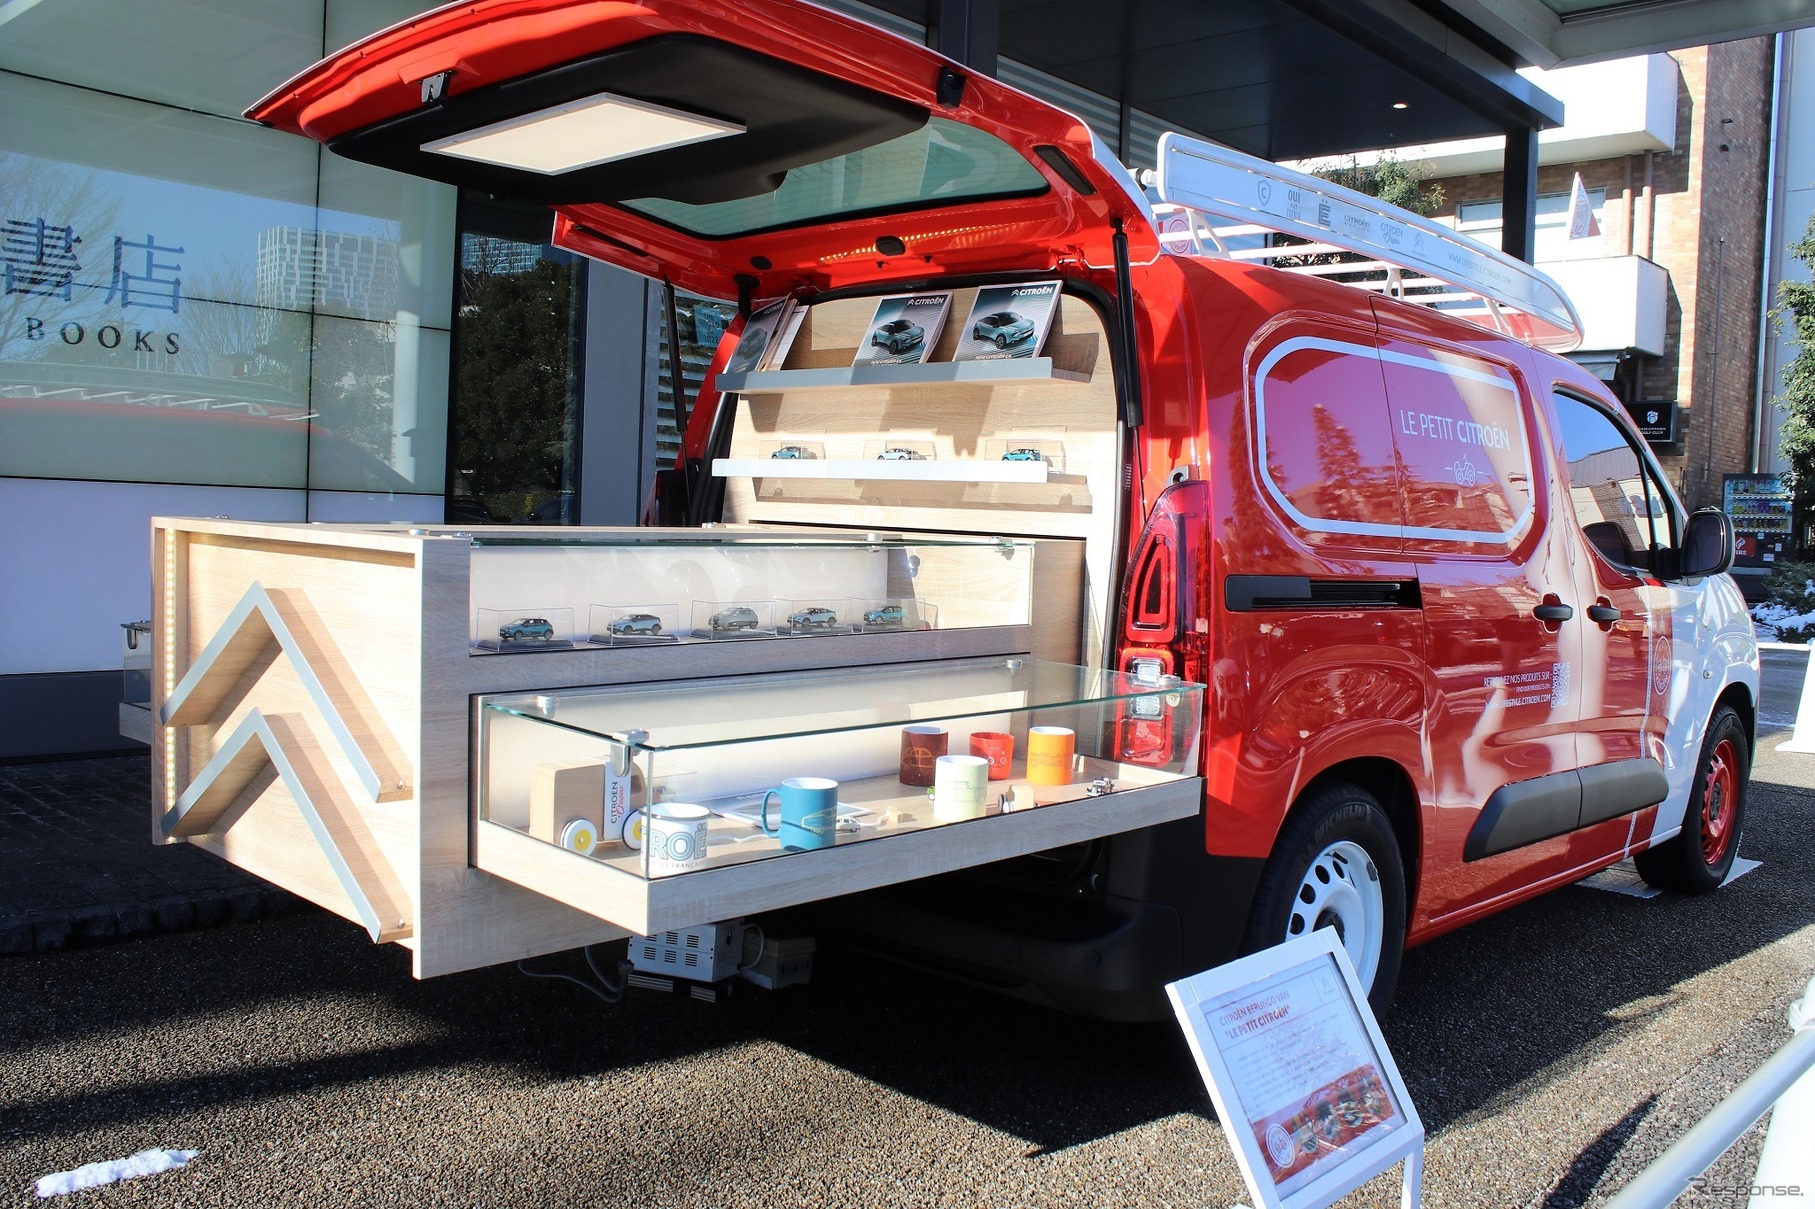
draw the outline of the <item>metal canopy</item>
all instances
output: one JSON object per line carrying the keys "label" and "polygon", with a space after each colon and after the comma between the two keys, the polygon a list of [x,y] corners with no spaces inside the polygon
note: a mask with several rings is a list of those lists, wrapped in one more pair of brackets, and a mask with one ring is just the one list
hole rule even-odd
{"label": "metal canopy", "polygon": [[[1562,105],[1515,74],[1516,66],[1548,66],[1719,41],[1815,23],[1815,0],[1092,0],[868,0],[890,14],[937,29],[943,11],[957,38],[931,41],[988,72],[997,54],[1153,115],[1166,125],[1197,133],[1267,159],[1316,159],[1361,150],[1549,128],[1562,122]],[[981,46],[987,63],[950,47]]]}

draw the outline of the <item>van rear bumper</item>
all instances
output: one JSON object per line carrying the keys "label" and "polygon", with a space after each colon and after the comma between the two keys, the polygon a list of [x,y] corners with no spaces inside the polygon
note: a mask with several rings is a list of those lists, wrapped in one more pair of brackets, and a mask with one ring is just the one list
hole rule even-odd
{"label": "van rear bumper", "polygon": [[1207,856],[1202,850],[1202,820],[1189,819],[1110,839],[1094,868],[1071,887],[1029,887],[1008,878],[991,879],[989,867],[831,900],[813,913],[816,929],[883,958],[1026,1001],[1093,1018],[1130,1022],[1170,1018],[1164,984],[1237,957],[1263,860]]}

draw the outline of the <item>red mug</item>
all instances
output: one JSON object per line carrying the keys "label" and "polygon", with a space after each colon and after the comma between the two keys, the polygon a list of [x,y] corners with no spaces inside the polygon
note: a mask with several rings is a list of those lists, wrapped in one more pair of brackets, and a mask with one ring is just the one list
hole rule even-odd
{"label": "red mug", "polygon": [[989,761],[988,779],[992,781],[1005,780],[1011,778],[1015,743],[1013,734],[1004,732],[974,732],[971,737],[970,744],[971,754],[983,757]]}

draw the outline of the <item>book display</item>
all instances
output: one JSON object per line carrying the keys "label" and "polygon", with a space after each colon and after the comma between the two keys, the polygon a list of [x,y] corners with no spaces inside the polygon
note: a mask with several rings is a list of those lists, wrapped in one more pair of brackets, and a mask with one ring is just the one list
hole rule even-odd
{"label": "book display", "polygon": [[865,340],[856,352],[853,366],[920,364],[928,359],[942,331],[951,300],[948,292],[888,296],[878,301]]}
{"label": "book display", "polygon": [[987,287],[978,290],[953,356],[955,360],[992,360],[1036,357],[1044,344],[1059,295],[1059,282],[1046,282],[1027,285]]}

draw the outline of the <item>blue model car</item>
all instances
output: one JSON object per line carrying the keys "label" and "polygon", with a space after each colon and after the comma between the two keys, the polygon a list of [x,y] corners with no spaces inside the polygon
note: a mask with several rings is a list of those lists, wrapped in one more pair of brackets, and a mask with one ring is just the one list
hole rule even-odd
{"label": "blue model car", "polygon": [[901,605],[891,604],[866,611],[863,616],[863,623],[874,626],[897,626],[903,624],[904,610]]}
{"label": "blue model car", "polygon": [[636,635],[641,634],[656,635],[662,632],[662,624],[658,616],[645,613],[635,613],[626,615],[609,622],[607,631],[614,636]]}
{"label": "blue model car", "polygon": [[814,456],[809,450],[797,445],[786,445],[778,448],[770,454],[771,459],[794,460],[810,459]]}
{"label": "blue model car", "polygon": [[1039,450],[1031,448],[1017,448],[1006,451],[1001,460],[1010,461],[1041,462],[1045,460],[1044,455]]}
{"label": "blue model car", "polygon": [[799,628],[810,627],[821,628],[837,625],[838,618],[832,609],[824,607],[810,607],[788,615],[788,625]]}
{"label": "blue model car", "polygon": [[871,334],[870,345],[884,347],[890,354],[900,354],[919,345],[924,339],[924,328],[907,320],[898,318],[882,325]]}
{"label": "blue model car", "polygon": [[1036,329],[1033,321],[1014,312],[1005,310],[992,313],[981,318],[974,324],[972,334],[975,339],[994,343],[999,348],[1005,348],[1029,338]]}
{"label": "blue model car", "polygon": [[501,626],[499,632],[501,641],[551,641],[555,635],[555,630],[551,623],[544,618],[524,617]]}

